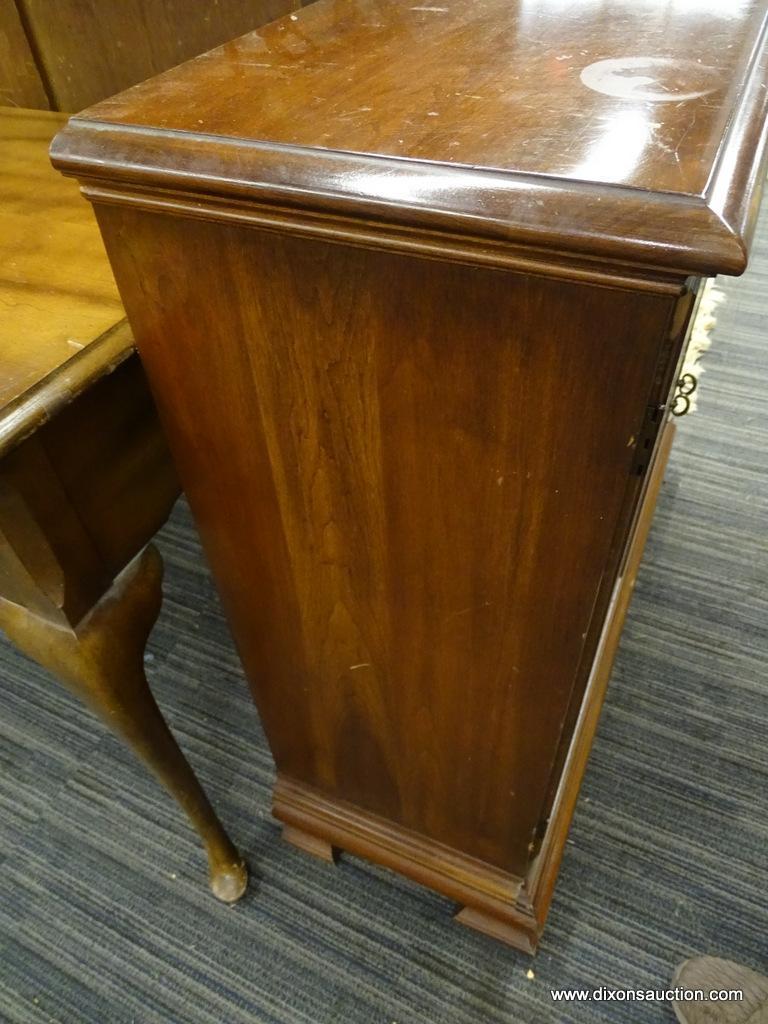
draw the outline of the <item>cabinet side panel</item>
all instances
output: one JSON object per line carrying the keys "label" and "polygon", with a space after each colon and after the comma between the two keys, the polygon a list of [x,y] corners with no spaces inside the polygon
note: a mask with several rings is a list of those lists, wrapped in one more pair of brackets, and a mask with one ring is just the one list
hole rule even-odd
{"label": "cabinet side panel", "polygon": [[250,229],[104,207],[99,213],[120,288],[277,763],[282,773],[513,873],[523,874],[624,495],[672,299],[279,236]]}

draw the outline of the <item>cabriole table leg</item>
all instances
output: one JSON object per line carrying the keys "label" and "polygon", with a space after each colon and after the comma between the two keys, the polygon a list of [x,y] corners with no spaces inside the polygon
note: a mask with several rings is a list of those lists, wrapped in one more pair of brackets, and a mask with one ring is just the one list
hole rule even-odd
{"label": "cabriole table leg", "polygon": [[91,611],[75,627],[68,624],[63,615],[47,617],[0,597],[0,627],[17,647],[49,671],[85,702],[116,735],[123,739],[181,805],[201,837],[208,855],[211,887],[215,896],[228,903],[240,899],[247,885],[246,865],[224,830],[193,771],[171,733],[149,689],[143,666],[144,648],[161,606],[162,561],[155,547],[150,545],[125,569]]}
{"label": "cabriole table leg", "polygon": [[124,740],[182,806],[202,839],[208,855],[212,890],[218,898],[232,903],[245,892],[247,868],[218,820],[202,788],[163,719],[148,686],[143,663],[145,644],[161,607],[162,559],[148,542],[165,521],[180,490],[138,361],[132,357],[0,459],[0,627],[17,646],[56,676]]}

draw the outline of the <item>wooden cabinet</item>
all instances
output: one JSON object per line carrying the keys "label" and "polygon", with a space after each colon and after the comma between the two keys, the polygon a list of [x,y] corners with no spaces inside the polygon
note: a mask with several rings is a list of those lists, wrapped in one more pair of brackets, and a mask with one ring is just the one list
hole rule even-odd
{"label": "wooden cabinet", "polygon": [[728,12],[697,5],[487,0],[415,7],[395,0],[322,1],[73,118],[53,147],[56,166],[78,178],[94,203],[124,302],[277,764],[274,811],[292,842],[329,859],[338,848],[366,856],[433,887],[462,905],[458,920],[532,951],[540,934],[671,438],[666,412],[701,277],[744,270],[765,157],[765,3],[749,0]]}

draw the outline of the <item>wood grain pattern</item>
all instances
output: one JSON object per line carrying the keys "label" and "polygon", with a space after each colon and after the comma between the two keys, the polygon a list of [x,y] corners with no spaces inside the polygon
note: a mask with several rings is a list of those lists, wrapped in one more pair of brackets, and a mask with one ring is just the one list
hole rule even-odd
{"label": "wood grain pattern", "polygon": [[39,584],[56,607],[76,624],[164,522],[178,494],[177,480],[140,364],[135,356],[104,376],[80,398],[60,411],[54,420],[39,428],[32,437],[5,454],[0,467],[2,477],[12,492],[23,496],[24,515],[14,516],[15,534],[8,525],[5,537],[16,551],[30,551],[31,567],[37,566],[38,539],[45,536],[47,584]]}
{"label": "wood grain pattern", "polygon": [[653,461],[646,477],[641,503],[637,507],[637,520],[625,545],[623,565],[605,614],[598,620],[601,624],[599,644],[590,671],[584,696],[578,703],[578,717],[570,731],[566,761],[558,775],[558,785],[541,847],[526,876],[525,892],[540,935],[546,920],[565,846],[565,842],[602,708],[622,630],[631,599],[675,434],[675,424],[667,423],[659,436]]}
{"label": "wood grain pattern", "polygon": [[[234,902],[241,897],[247,884],[247,867],[224,830],[197,779],[161,715],[148,686],[143,663],[145,644],[161,606],[162,559],[151,545],[130,564],[84,618],[74,628],[63,618],[51,617],[0,597],[0,627],[20,649],[49,670],[84,702],[137,754],[182,806],[204,842],[208,856],[211,886],[216,896],[225,902]],[[3,516],[0,520],[0,543],[5,544]]]}
{"label": "wood grain pattern", "polygon": [[[92,215],[70,184],[57,178],[47,162],[47,143],[62,118],[23,111],[2,113],[2,168],[11,193],[0,222],[3,262],[0,301],[5,306],[0,341],[0,627],[13,642],[83,700],[129,746],[180,803],[205,844],[214,894],[229,903],[241,897],[247,883],[247,870],[162,717],[149,688],[143,666],[144,645],[160,609],[162,564],[159,553],[147,544],[166,519],[180,489],[119,300],[83,294],[89,282],[96,282],[110,298],[117,294]],[[62,345],[62,331],[78,344]],[[84,248],[72,254],[70,247],[81,242]]]}
{"label": "wood grain pattern", "polygon": [[0,0],[0,106],[47,109],[50,105],[49,99],[21,20],[15,0]]}
{"label": "wood grain pattern", "polygon": [[[633,460],[658,357],[658,341],[675,305],[670,299],[451,266],[110,209],[98,212],[183,482],[224,595],[280,771],[521,875],[527,863],[554,750]],[[188,269],[183,278],[167,272],[183,260]],[[184,366],[184,391],[175,388],[179,364]],[[619,391],[625,400],[606,405],[606,395]]]}
{"label": "wood grain pattern", "polygon": [[0,457],[9,451],[36,431],[96,383],[104,376],[135,355],[133,336],[127,321],[123,319],[65,362],[57,366],[0,408]]}
{"label": "wood grain pattern", "polygon": [[40,54],[43,67],[57,110],[75,111],[114,94],[300,6],[300,0],[197,0],[192,4],[183,0],[60,0],[20,0]]}
{"label": "wood grain pattern", "polygon": [[582,710],[569,739],[568,765],[561,775],[561,784],[547,821],[543,842],[523,879],[493,870],[489,865],[336,800],[331,800],[279,775],[275,789],[273,812],[285,824],[283,838],[327,862],[337,848],[368,857],[438,891],[462,904],[454,920],[528,953],[534,953],[544,926],[573,811],[597,724],[616,649],[632,593],[675,432],[674,425],[668,424],[661,434],[651,470],[646,478],[642,502],[638,507],[638,525],[626,546],[626,564],[610,596],[610,603],[602,624],[600,641],[588,683],[587,699],[580,705]]}
{"label": "wood grain pattern", "polygon": [[[324,0],[94,107],[72,121],[53,149],[57,165],[80,177],[193,193],[195,204],[222,197],[262,209],[299,207],[332,218],[356,219],[362,237],[401,225],[570,252],[684,273],[740,273],[744,269],[768,153],[768,7],[765,0],[747,0],[736,8],[675,9],[589,2],[568,8],[490,0],[421,8],[398,0],[359,0],[348,5]],[[602,92],[587,85],[582,76],[606,59],[620,62]],[[650,77],[625,62],[633,54],[654,54]],[[654,83],[653,100],[645,100],[641,80]],[[690,59],[688,42],[697,39],[697,60]]]}
{"label": "wood grain pattern", "polygon": [[162,560],[148,542],[166,518],[179,492],[176,477],[136,355],[101,377],[87,391],[0,460],[0,628],[20,648],[86,703],[136,754],[183,807],[206,847],[213,893],[228,903],[241,898],[247,883],[247,869],[212,808],[200,784],[163,719],[147,683],[143,665],[144,646],[161,606]]}
{"label": "wood grain pattern", "polygon": [[[76,185],[51,169],[46,153],[51,137],[66,118],[56,113],[0,108],[0,189],[4,198],[0,208],[0,342],[3,370],[0,380],[0,416],[52,374],[77,358],[82,350],[123,319],[125,315],[92,211],[79,198]],[[68,390],[64,378],[59,393]]]}
{"label": "wood grain pattern", "polygon": [[[734,10],[692,6],[678,14],[665,6],[587,0],[576,5],[512,3],[502,0],[416,5],[398,0],[361,0],[340,4],[326,0],[260,28],[123,95],[109,98],[88,113],[92,119],[226,137],[263,140],[289,147],[314,148],[535,174],[702,196],[734,108],[738,105],[766,14],[766,0],[746,0]],[[626,95],[606,94],[584,84],[581,73],[599,60],[632,56],[653,55],[666,66],[650,68],[652,85],[672,102],[647,102],[642,85],[630,79],[644,72],[627,65],[604,87]],[[394,181],[390,200],[403,201],[403,183]],[[689,52],[692,37],[702,29],[694,59]],[[247,105],[240,102],[246,91],[254,98]]]}
{"label": "wood grain pattern", "polygon": [[629,592],[669,447],[668,403],[701,274],[744,270],[768,151],[768,0],[749,0],[713,12],[710,6],[485,1],[422,7],[395,0],[322,0],[317,4],[73,118],[52,147],[55,165],[79,178],[94,204],[131,322],[278,766],[274,814],[288,826],[287,838],[326,858],[335,846],[371,857],[462,902],[459,920],[531,952],[540,935]]}

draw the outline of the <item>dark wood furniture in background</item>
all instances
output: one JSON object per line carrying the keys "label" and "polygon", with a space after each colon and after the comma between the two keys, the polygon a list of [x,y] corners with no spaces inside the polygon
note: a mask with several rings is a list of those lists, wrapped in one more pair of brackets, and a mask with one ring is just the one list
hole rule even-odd
{"label": "dark wood furniture in background", "polygon": [[58,114],[0,108],[0,521],[0,628],[27,654],[52,672],[130,746],[183,807],[206,845],[214,894],[230,903],[244,892],[247,871],[164,721],[147,685],[143,664],[144,645],[160,609],[162,561],[149,542],[168,514],[180,490],[92,213],[79,197],[76,187],[52,171],[47,154],[50,139],[66,118]]}
{"label": "dark wood furniture in background", "polygon": [[277,764],[274,810],[292,842],[329,859],[335,847],[363,855],[437,889],[462,905],[459,921],[532,951],[544,924],[568,828],[671,439],[668,411],[701,276],[743,272],[766,162],[766,0],[727,6],[514,0],[417,5],[396,0],[323,1],[103,103],[72,120],[53,145],[54,164],[80,181],[97,215],[174,456],[227,610]]}
{"label": "dark wood furniture in background", "polygon": [[6,104],[24,108],[46,109],[51,106],[19,13],[16,0],[0,0],[0,105]]}
{"label": "dark wood furniture in background", "polygon": [[0,0],[0,104],[68,111],[77,110],[132,85],[301,6],[301,0],[115,0]]}

